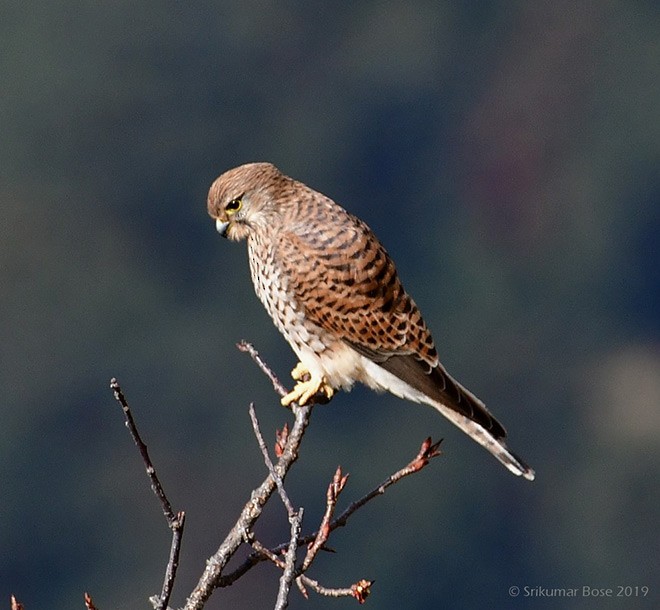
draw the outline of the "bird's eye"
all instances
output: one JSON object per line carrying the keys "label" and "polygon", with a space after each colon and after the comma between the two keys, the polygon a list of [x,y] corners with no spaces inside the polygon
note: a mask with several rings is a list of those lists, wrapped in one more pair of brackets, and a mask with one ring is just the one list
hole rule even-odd
{"label": "bird's eye", "polygon": [[233,199],[228,203],[227,204],[225,208],[228,213],[234,213],[238,211],[242,206],[242,197],[238,197],[238,198]]}

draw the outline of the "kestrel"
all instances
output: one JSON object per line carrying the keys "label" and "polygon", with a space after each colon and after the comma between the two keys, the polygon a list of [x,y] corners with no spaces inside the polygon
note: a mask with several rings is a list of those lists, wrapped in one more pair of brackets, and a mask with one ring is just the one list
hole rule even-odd
{"label": "kestrel", "polygon": [[208,211],[221,235],[234,240],[247,239],[250,271],[256,292],[275,324],[298,356],[299,362],[291,374],[298,384],[282,401],[283,405],[327,402],[338,389],[348,390],[358,381],[378,391],[388,391],[402,398],[432,406],[491,453],[514,474],[533,481],[535,472],[506,447],[506,431],[479,399],[450,376],[440,362],[430,333],[415,303],[402,286],[391,258],[367,225],[326,196],[283,174],[271,163],[251,163],[227,171],[212,183],[208,197]]}

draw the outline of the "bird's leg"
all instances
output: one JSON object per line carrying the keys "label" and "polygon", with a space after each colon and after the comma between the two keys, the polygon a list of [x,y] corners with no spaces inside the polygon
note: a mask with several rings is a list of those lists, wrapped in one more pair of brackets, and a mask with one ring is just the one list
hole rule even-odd
{"label": "bird's leg", "polygon": [[286,395],[281,400],[281,404],[286,407],[295,402],[301,405],[305,405],[314,397],[316,402],[324,404],[330,401],[335,392],[324,377],[314,377],[302,363],[298,363],[291,373],[292,376],[297,382],[293,390]]}

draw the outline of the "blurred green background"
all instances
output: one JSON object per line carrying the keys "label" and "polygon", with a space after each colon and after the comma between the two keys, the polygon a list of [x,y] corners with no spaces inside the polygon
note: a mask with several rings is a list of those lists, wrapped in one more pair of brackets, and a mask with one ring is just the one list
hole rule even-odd
{"label": "blurred green background", "polygon": [[[171,537],[108,386],[112,375],[122,384],[174,507],[188,512],[181,566],[172,605],[180,607],[265,469],[246,412],[254,400],[267,438],[287,419],[266,379],[234,343],[251,340],[285,381],[295,359],[253,294],[244,245],[221,241],[205,211],[207,188],[218,174],[243,162],[267,160],[338,201],[370,224],[398,263],[401,277],[423,311],[448,370],[483,399],[508,428],[511,446],[538,471],[534,484],[516,478],[431,410],[359,388],[316,410],[299,461],[286,484],[295,505],[305,506],[305,529],[315,528],[324,508],[325,487],[338,463],[351,474],[340,509],[411,459],[424,436],[445,437],[443,458],[368,506],[330,540],[337,553],[320,557],[310,574],[327,586],[346,586],[362,577],[377,580],[368,608],[658,608],[660,471],[660,9],[650,1],[458,2],[171,2],[65,2],[0,3],[0,387],[0,606],[14,593],[31,610],[80,608],[87,589],[101,610],[149,608],[146,597],[159,591]],[[229,590],[215,592],[207,608],[272,608],[279,574],[264,563]],[[576,588],[650,585],[648,598],[544,600],[525,595],[523,587]],[[289,537],[284,510],[275,500],[256,529],[262,543],[275,544]],[[292,592],[291,608],[354,608],[354,600],[304,599]]]}

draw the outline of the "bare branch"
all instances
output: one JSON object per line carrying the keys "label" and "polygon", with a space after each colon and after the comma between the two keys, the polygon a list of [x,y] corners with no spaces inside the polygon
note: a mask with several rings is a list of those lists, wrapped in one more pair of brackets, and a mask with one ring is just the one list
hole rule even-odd
{"label": "bare branch", "polygon": [[[422,470],[430,460],[440,454],[439,442],[434,444],[430,438],[426,439],[414,459],[367,494],[347,507],[339,517],[333,518],[339,496],[346,485],[347,477],[338,466],[326,493],[326,509],[318,530],[305,536],[301,536],[303,509],[295,511],[284,486],[284,480],[290,468],[297,459],[301,442],[311,418],[312,406],[293,406],[294,423],[290,428],[287,424],[276,434],[275,455],[277,459],[274,464],[262,435],[253,403],[249,409],[253,428],[269,474],[261,484],[253,490],[234,525],[216,552],[207,560],[205,568],[195,588],[187,600],[183,610],[202,610],[215,588],[229,586],[259,562],[268,559],[282,570],[275,610],[287,608],[291,585],[294,581],[305,597],[309,588],[324,596],[336,597],[351,596],[363,604],[369,594],[373,581],[361,580],[347,588],[326,588],[305,574],[320,550],[324,549],[331,532],[338,527],[344,526],[352,514],[378,495],[382,495],[389,487],[408,475]],[[157,610],[171,610],[168,605],[177,571],[185,514],[181,512],[175,514],[159,480],[145,444],[141,438],[127,402],[116,379],[112,379],[111,387],[124,412],[126,424],[141,455],[154,492],[160,501],[169,526],[174,534],[161,595],[150,600]],[[286,509],[291,527],[289,540],[273,548],[266,548],[254,538],[253,527],[276,489]],[[286,389],[251,344],[243,341],[236,345],[240,351],[247,352],[270,380],[276,392],[281,396],[288,394]],[[232,573],[222,574],[226,566],[242,543],[251,544],[253,551]],[[303,545],[309,545],[303,564],[296,568],[297,548]],[[95,610],[92,599],[85,593],[88,610]],[[12,610],[23,610],[19,603],[12,597]]]}
{"label": "bare branch", "polygon": [[256,553],[263,556],[263,558],[271,561],[278,567],[283,570],[286,568],[285,563],[281,560],[279,556],[275,555],[270,549],[264,546],[257,540],[252,540],[251,545]]}
{"label": "bare branch", "polygon": [[113,391],[115,398],[120,404],[123,410],[125,418],[125,425],[129,430],[134,441],[139,451],[145,466],[147,474],[151,482],[152,489],[161,503],[165,517],[169,523],[176,519],[175,515],[154,468],[149,456],[147,446],[142,440],[137,428],[130,408],[126,400],[119,384],[116,378],[111,378],[110,387]]}
{"label": "bare branch", "polygon": [[316,536],[314,540],[309,547],[307,554],[303,562],[301,572],[305,572],[311,564],[319,550],[324,546],[331,532],[330,525],[330,521],[334,513],[338,498],[344,487],[348,479],[348,475],[343,476],[340,465],[336,471],[331,482],[328,487],[326,495],[326,509]]}
{"label": "bare branch", "polygon": [[292,504],[284,488],[282,480],[275,471],[273,464],[268,453],[268,449],[265,442],[262,434],[260,430],[259,424],[254,407],[254,403],[250,403],[249,409],[249,413],[252,423],[254,432],[256,437],[267,467],[277,486],[278,492],[285,507],[290,520],[295,514]]}
{"label": "bare branch", "polygon": [[121,405],[125,418],[125,423],[139,451],[145,466],[147,474],[151,483],[151,488],[161,503],[168,526],[172,531],[172,542],[161,593],[154,605],[155,610],[165,610],[168,605],[172,592],[177,570],[185,520],[185,513],[181,511],[175,514],[162,486],[158,476],[149,456],[147,447],[140,435],[131,411],[120,386],[116,378],[112,378],[110,384],[116,400]]}
{"label": "bare branch", "polygon": [[[275,610],[282,610],[288,606],[288,596],[291,584],[295,575],[295,563],[299,537],[302,526],[303,507],[295,512],[281,479],[276,472],[269,455],[268,449],[261,433],[253,402],[249,408],[249,412],[256,437],[267,467],[276,484],[281,499],[287,511],[291,529],[291,536],[285,558],[285,563],[283,573],[280,579],[280,583]],[[275,447],[280,447],[280,456],[282,448],[280,444],[280,438],[284,435],[278,434],[278,441]]]}
{"label": "bare branch", "polygon": [[[303,574],[300,579],[304,584],[314,590],[318,594],[329,597],[354,597],[362,605],[370,593],[370,589],[375,581],[361,580],[347,588],[336,589],[323,587],[317,581],[310,578]],[[305,593],[303,594],[307,597]]]}
{"label": "bare branch", "polygon": [[274,389],[281,397],[285,396],[288,392],[287,390],[268,366],[262,359],[257,351],[251,343],[250,343],[243,340],[236,344],[236,346],[240,351],[248,353],[259,367],[267,376],[270,379]]}
{"label": "bare branch", "polygon": [[154,606],[155,610],[166,610],[171,596],[178,566],[185,518],[185,511],[179,511],[174,522],[170,523],[170,527],[173,533],[169,557],[161,593],[156,604]]}
{"label": "bare branch", "polygon": [[408,475],[418,472],[427,465],[432,458],[441,455],[439,447],[443,439],[433,444],[431,437],[428,437],[422,444],[416,457],[407,465],[389,477],[377,487],[357,501],[353,503],[338,517],[330,524],[330,531],[345,525],[351,515],[357,510],[374,498],[385,493],[386,489]]}
{"label": "bare branch", "polygon": [[[185,610],[200,610],[215,588],[227,585],[221,572],[242,542],[249,538],[248,533],[261,514],[264,506],[278,485],[271,474],[251,493],[251,498],[243,508],[239,517],[232,529],[214,555],[207,560],[206,567],[197,585],[186,602]],[[281,456],[274,466],[275,473],[283,480],[286,474],[298,456],[298,451],[302,438],[310,420],[312,409],[312,405],[293,408],[295,420],[288,437],[286,445]]]}
{"label": "bare branch", "polygon": [[303,508],[301,507],[297,513],[292,514],[289,518],[291,526],[291,534],[289,543],[285,557],[285,566],[280,581],[277,599],[276,601],[275,610],[282,610],[288,606],[288,597],[291,585],[296,575],[295,564],[297,547],[302,525]]}

